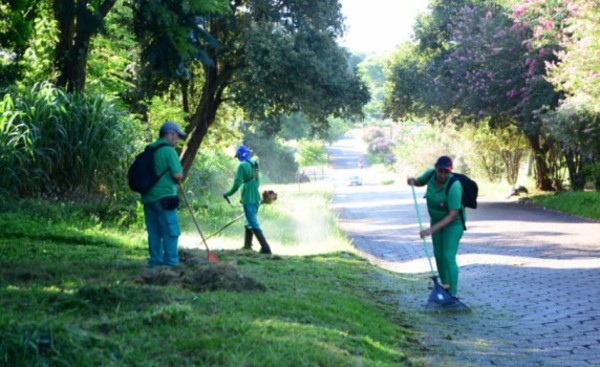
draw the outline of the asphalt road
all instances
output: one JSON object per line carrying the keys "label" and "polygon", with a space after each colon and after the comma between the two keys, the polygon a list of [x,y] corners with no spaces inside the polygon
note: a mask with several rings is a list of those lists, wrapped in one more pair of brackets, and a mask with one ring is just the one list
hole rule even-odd
{"label": "asphalt road", "polygon": [[[336,143],[329,149],[331,170],[329,175],[337,181],[333,205],[338,214],[340,226],[364,255],[378,266],[403,275],[407,286],[392,295],[393,301],[410,315],[423,336],[422,343],[430,349],[424,363],[430,366],[600,366],[600,223],[558,213],[501,199],[480,198],[478,210],[468,210],[468,229],[461,242],[458,259],[460,268],[459,297],[474,310],[470,313],[427,312],[423,308],[429,294],[430,268],[422,241],[418,236],[418,224],[412,191],[404,182],[406,177],[398,177],[395,185],[381,185],[381,179],[367,167],[359,169],[356,162],[363,157],[363,149],[359,140],[350,136]],[[355,174],[363,176],[364,186],[352,187],[343,186],[343,178]],[[421,188],[417,188],[417,197],[424,226],[429,222]],[[429,241],[426,248],[432,251]]]}

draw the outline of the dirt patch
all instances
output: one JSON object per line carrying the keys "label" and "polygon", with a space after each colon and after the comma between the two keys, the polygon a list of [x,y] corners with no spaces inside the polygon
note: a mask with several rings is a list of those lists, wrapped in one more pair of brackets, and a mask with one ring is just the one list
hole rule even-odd
{"label": "dirt patch", "polygon": [[265,291],[266,287],[262,284],[251,278],[243,274],[235,262],[207,262],[206,253],[199,250],[181,250],[179,254],[181,264],[174,267],[159,267],[148,269],[140,276],[133,279],[133,283],[166,286],[174,286],[192,290],[197,292],[221,290],[226,290],[239,292],[252,291]]}

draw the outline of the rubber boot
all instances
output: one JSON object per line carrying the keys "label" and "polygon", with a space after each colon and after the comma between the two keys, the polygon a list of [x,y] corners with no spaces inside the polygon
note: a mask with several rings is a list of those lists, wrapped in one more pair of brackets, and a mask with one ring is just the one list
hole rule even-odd
{"label": "rubber boot", "polygon": [[252,249],[253,232],[251,228],[245,228],[245,237],[243,249],[250,250]]}
{"label": "rubber boot", "polygon": [[254,233],[260,244],[261,248],[259,252],[259,253],[264,254],[271,254],[270,246],[269,245],[261,229],[252,229]]}

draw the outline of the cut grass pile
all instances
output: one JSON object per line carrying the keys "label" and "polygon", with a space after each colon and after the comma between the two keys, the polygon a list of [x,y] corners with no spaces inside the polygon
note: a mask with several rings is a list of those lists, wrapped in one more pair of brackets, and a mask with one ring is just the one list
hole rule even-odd
{"label": "cut grass pile", "polygon": [[[218,250],[219,263],[207,263],[205,251],[182,249],[182,263],[179,267],[149,270],[145,266],[147,250],[143,232],[107,227],[73,211],[68,215],[37,215],[46,204],[40,203],[38,208],[31,203],[25,210],[0,211],[0,366],[66,365],[143,366],[303,366],[385,366],[418,365],[423,349],[417,340],[418,335],[408,327],[397,303],[382,299],[382,295],[390,296],[378,280],[382,272],[353,253],[350,247],[345,251],[339,249],[344,242],[335,231],[323,230],[324,238],[308,240],[320,244],[315,254],[302,256],[280,255],[273,258],[242,250]],[[275,233],[271,238],[275,248],[291,250],[302,242],[290,238],[280,239]],[[294,212],[270,213],[282,223],[298,223]],[[326,206],[325,197],[310,193],[313,204],[319,200]],[[298,193],[306,203],[308,193]],[[232,243],[237,243],[241,234],[236,233]],[[316,212],[311,212],[311,220],[318,220]],[[327,251],[328,243],[332,243],[333,250]]]}

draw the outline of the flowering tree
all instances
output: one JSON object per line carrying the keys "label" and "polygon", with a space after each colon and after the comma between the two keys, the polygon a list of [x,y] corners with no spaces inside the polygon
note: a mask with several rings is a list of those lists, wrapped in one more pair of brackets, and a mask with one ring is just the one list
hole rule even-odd
{"label": "flowering tree", "polygon": [[573,9],[569,2],[564,0],[525,0],[510,8],[506,4],[515,2],[461,1],[449,2],[433,1],[431,16],[419,21],[416,32],[420,47],[417,54],[422,58],[404,56],[401,61],[406,70],[396,64],[390,69],[398,75],[417,77],[421,87],[412,89],[397,77],[391,77],[392,89],[387,95],[407,103],[398,103],[389,98],[386,111],[389,115],[405,115],[409,112],[424,110],[430,115],[440,115],[439,111],[462,121],[474,122],[486,120],[494,127],[514,125],[526,136],[535,160],[536,184],[539,189],[549,190],[556,186],[549,176],[551,171],[557,171],[556,161],[548,157],[556,157],[557,140],[544,125],[543,114],[558,107],[561,94],[547,78],[548,66],[557,62],[557,54],[563,47],[561,41],[569,35],[565,32],[572,17]]}
{"label": "flowering tree", "polygon": [[573,14],[573,21],[567,29],[570,36],[561,38],[561,51],[557,53],[559,61],[549,65],[549,80],[564,93],[565,97],[556,111],[547,115],[545,123],[550,131],[561,143],[562,149],[566,157],[566,161],[573,189],[583,189],[587,176],[593,176],[595,183],[596,189],[600,191],[600,166],[597,162],[600,155],[600,2],[589,0],[573,0],[568,3],[570,13]]}

